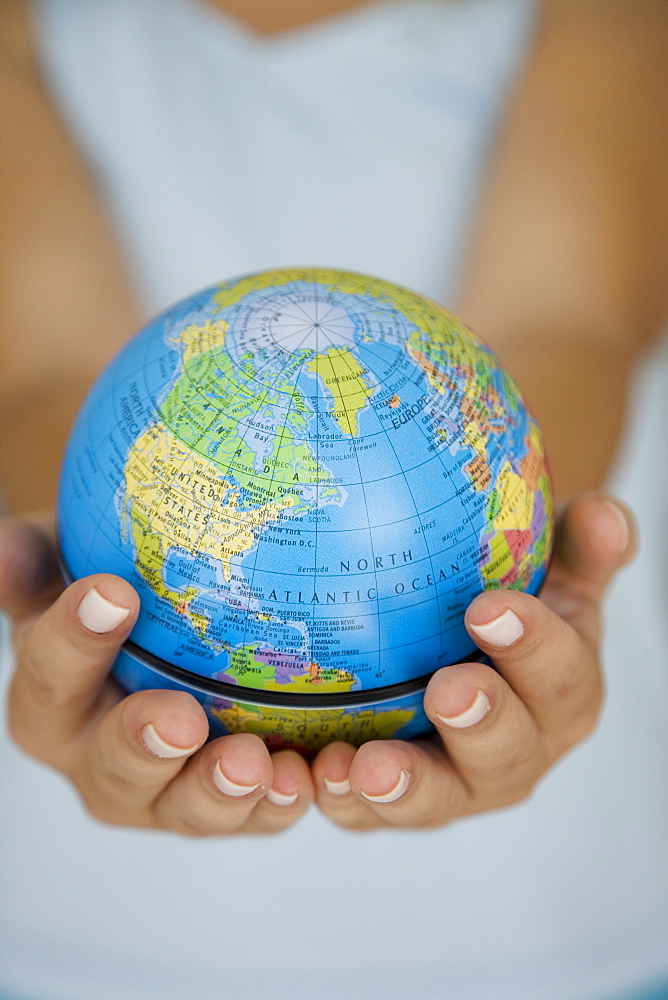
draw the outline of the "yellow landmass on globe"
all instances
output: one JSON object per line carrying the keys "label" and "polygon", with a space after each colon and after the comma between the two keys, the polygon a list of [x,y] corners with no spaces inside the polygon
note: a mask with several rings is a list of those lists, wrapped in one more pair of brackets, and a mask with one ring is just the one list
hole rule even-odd
{"label": "yellow landmass on globe", "polygon": [[415,329],[407,341],[408,352],[424,368],[433,387],[442,393],[446,387],[440,382],[438,369],[429,363],[427,356],[433,343],[433,329],[439,329],[438,339],[441,350],[446,344],[459,365],[469,368],[473,379],[480,360],[480,349],[460,320],[437,302],[410,290],[386,281],[354,272],[348,272],[325,268],[291,268],[266,271],[260,274],[252,274],[220,285],[214,299],[218,309],[222,310],[239,302],[249,293],[299,282],[325,287],[334,293],[371,296],[381,303],[386,302],[403,314]]}
{"label": "yellow landmass on globe", "polygon": [[500,509],[494,521],[495,530],[526,530],[531,528],[534,506],[534,494],[525,480],[512,470],[510,462],[506,462],[502,468],[497,480],[496,487],[499,495]]}
{"label": "yellow landmass on globe", "polygon": [[411,709],[392,709],[378,712],[368,709],[352,711],[341,708],[330,710],[311,710],[285,709],[238,703],[230,707],[212,708],[211,712],[230,733],[249,732],[256,734],[271,745],[272,741],[290,743],[309,750],[318,750],[333,741],[340,740],[355,744],[371,739],[390,739],[413,719],[415,712]]}
{"label": "yellow landmass on globe", "polygon": [[[407,349],[414,362],[423,370],[428,383],[433,390],[442,395],[452,392],[458,394],[457,384],[444,372],[439,369],[430,358],[420,350],[413,341],[415,337],[421,337],[420,332],[416,333],[412,334],[407,343]],[[417,343],[422,346],[422,341],[418,339]]]}
{"label": "yellow landmass on globe", "polygon": [[222,310],[242,300],[247,294],[269,288],[284,286],[294,282],[302,282],[327,286],[330,290],[345,293],[378,295],[382,298],[387,298],[389,292],[395,287],[383,281],[352,272],[343,272],[327,268],[292,268],[265,271],[260,274],[253,274],[228,282],[222,283],[214,297],[217,306]]}
{"label": "yellow landmass on globe", "polygon": [[337,693],[350,690],[355,682],[354,674],[344,669],[336,668],[323,668],[315,661],[303,661],[291,664],[297,668],[290,676],[289,682],[276,680],[277,669],[284,665],[280,652],[273,654],[265,648],[258,657],[258,644],[253,644],[239,647],[233,651],[228,668],[224,672],[223,679],[230,679],[244,687],[281,692],[314,694]]}
{"label": "yellow landmass on globe", "polygon": [[190,553],[207,555],[221,563],[226,581],[231,579],[231,560],[249,550],[255,542],[257,533],[270,521],[277,519],[282,511],[295,505],[295,496],[288,494],[278,501],[269,502],[249,510],[239,509],[239,493],[231,483],[223,479],[215,465],[183,445],[161,422],[156,422],[136,439],[129,451],[124,471],[125,492],[123,501],[136,553],[136,567],[152,589],[182,613],[187,614],[197,632],[203,635],[209,623],[204,615],[189,615],[188,606],[198,592],[191,587],[180,592],[171,590],[164,584],[164,561],[170,548],[181,548]]}
{"label": "yellow landmass on globe", "polygon": [[166,553],[162,537],[149,529],[145,523],[131,514],[131,531],[133,544],[135,551],[135,563],[138,570],[153,592],[160,598],[169,602],[177,612],[190,620],[195,632],[204,636],[208,627],[208,620],[201,615],[190,613],[190,605],[198,594],[197,589],[188,587],[181,591],[172,590],[164,583],[163,570]]}
{"label": "yellow landmass on globe", "polygon": [[282,286],[301,279],[308,280],[313,280],[312,269],[292,269],[288,270],[274,270],[266,271],[260,274],[253,274],[228,282],[221,283],[217,292],[214,296],[214,301],[219,309],[222,310],[241,301],[247,294],[267,288]]}
{"label": "yellow landmass on globe", "polygon": [[204,324],[192,324],[179,331],[177,335],[169,338],[169,342],[181,349],[182,359],[184,364],[197,355],[202,353],[219,349],[224,346],[226,335],[230,324],[223,320],[209,321]]}
{"label": "yellow landmass on globe", "polygon": [[527,453],[521,464],[521,473],[528,486],[532,490],[539,488],[540,481],[545,476],[546,470],[544,449],[541,436],[536,423],[532,421],[527,440],[528,448]]}
{"label": "yellow landmass on globe", "polygon": [[[300,675],[295,675],[291,680],[289,687],[290,693],[320,694],[333,693],[350,690],[354,681],[354,677],[349,671],[332,669],[326,671],[316,670]],[[264,682],[262,689],[280,692],[285,692],[286,685],[270,679]]]}
{"label": "yellow landmass on globe", "polygon": [[493,537],[490,544],[491,553],[489,559],[481,568],[481,573],[486,582],[491,585],[492,581],[498,581],[514,570],[515,566],[515,561],[506,539],[502,532],[498,531]]}
{"label": "yellow landmass on globe", "polygon": [[359,432],[358,423],[358,414],[366,406],[368,399],[374,392],[374,387],[367,385],[364,379],[366,371],[348,348],[331,347],[328,351],[314,355],[306,364],[307,369],[320,377],[324,386],[333,396],[334,402],[333,418],[344,433],[350,436],[357,436]]}
{"label": "yellow landmass on globe", "polygon": [[482,458],[487,458],[487,440],[476,420],[469,420],[464,426],[464,441],[470,447]]}
{"label": "yellow landmass on globe", "polygon": [[410,318],[411,322],[426,332],[432,329],[435,313],[442,325],[444,319],[448,325],[452,325],[454,332],[461,331],[461,321],[438,303],[412,291],[383,280],[355,272],[349,272],[328,268],[291,268],[265,271],[260,274],[253,274],[221,284],[213,300],[221,310],[239,302],[248,293],[298,282],[310,283],[328,287],[331,291],[355,295],[370,295],[381,301],[387,301]]}

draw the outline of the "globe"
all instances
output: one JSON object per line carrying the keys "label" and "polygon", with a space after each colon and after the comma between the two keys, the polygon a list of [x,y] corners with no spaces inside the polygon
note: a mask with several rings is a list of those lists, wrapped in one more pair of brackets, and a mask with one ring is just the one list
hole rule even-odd
{"label": "globe", "polygon": [[192,692],[208,713],[212,735],[252,731],[272,748],[295,747],[309,756],[330,742],[423,736],[432,727],[422,707],[425,686],[436,669],[481,655],[464,627],[464,611],[475,596],[490,588],[514,588],[536,593],[544,579],[553,537],[553,501],[541,434],[517,387],[492,352],[457,319],[434,301],[384,280],[336,269],[300,268],[250,274],[205,289],[159,315],[123,348],[94,385],[76,421],[66,450],[59,493],[59,543],[66,574],[72,580],[98,571],[118,574],[133,584],[141,598],[141,614],[113,669],[124,690],[170,688]]}

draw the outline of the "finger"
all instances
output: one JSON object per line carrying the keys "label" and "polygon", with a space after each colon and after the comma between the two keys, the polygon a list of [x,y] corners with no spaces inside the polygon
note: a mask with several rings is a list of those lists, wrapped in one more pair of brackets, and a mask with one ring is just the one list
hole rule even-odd
{"label": "finger", "polygon": [[592,643],[598,642],[600,628],[599,603],[615,573],[632,559],[637,549],[637,531],[633,516],[629,509],[615,498],[602,494],[586,494],[571,502],[559,522],[554,556],[541,597],[552,609],[567,619]]}
{"label": "finger", "polygon": [[471,810],[471,795],[453,766],[436,744],[424,741],[408,742],[389,740],[369,742],[360,747],[350,767],[350,784],[361,805],[373,814],[378,824],[383,826],[425,829],[444,825]]}
{"label": "finger", "polygon": [[436,726],[447,749],[447,757],[435,742],[374,741],[361,747],[347,765],[349,780],[342,778],[346,765],[343,753],[334,747],[324,750],[314,764],[319,806],[329,817],[345,828],[359,830],[388,826],[426,828],[444,825],[465,814],[522,800],[546,767],[546,751],[531,715],[499,675],[483,664],[475,663],[441,669],[431,681],[425,696],[425,709]]}
{"label": "finger", "polygon": [[311,770],[317,805],[321,812],[338,825],[350,830],[361,831],[375,829],[383,825],[382,819],[377,816],[368,803],[363,801],[352,789],[350,783],[350,770],[357,752],[355,747],[342,742],[335,742],[323,748],[312,763]]}
{"label": "finger", "polygon": [[499,590],[488,592],[476,598],[467,610],[465,619],[468,630],[480,648],[491,656],[496,667],[529,711],[543,735],[561,741],[564,750],[590,732],[597,718],[602,703],[602,679],[595,650],[570,624],[550,609],[540,600],[529,595],[512,591]]}
{"label": "finger", "polygon": [[180,772],[155,802],[153,809],[156,825],[187,835],[196,836],[222,835],[238,831],[246,824],[258,803],[266,794],[273,782],[273,769],[269,752],[260,738],[252,734],[243,733],[223,737],[211,742],[185,764]]}
{"label": "finger", "polygon": [[568,504],[560,520],[557,538],[555,556],[571,573],[590,579],[598,579],[605,583],[609,579],[610,573],[634,557],[637,547],[637,528],[632,511],[618,498],[606,494],[588,493],[577,497]]}
{"label": "finger", "polygon": [[313,782],[308,764],[299,753],[289,750],[282,750],[271,755],[273,770],[273,778],[271,786],[264,797],[257,804],[245,826],[245,832],[260,833],[272,833],[279,832],[295,822],[306,812],[314,799]]}
{"label": "finger", "polygon": [[15,738],[27,751],[56,763],[47,753],[54,747],[65,746],[75,740],[91,722],[91,713],[109,706],[101,701],[103,682],[121,644],[127,637],[137,616],[139,605],[137,594],[127,582],[117,577],[99,574],[76,581],[22,633],[17,649],[17,668],[10,692],[10,719]]}
{"label": "finger", "polygon": [[63,588],[52,539],[46,531],[24,519],[13,517],[0,518],[0,608],[16,620],[46,606]]}
{"label": "finger", "polygon": [[448,757],[467,787],[478,808],[490,808],[522,800],[551,761],[535,721],[527,708],[502,677],[489,666],[474,662],[443,668],[432,677],[425,693],[424,705],[426,713],[436,727]]}
{"label": "finger", "polygon": [[[390,740],[367,742],[356,751],[342,744],[334,744],[322,751],[314,763],[314,781],[319,808],[333,821],[345,829],[360,831],[389,827],[427,828],[442,825],[470,810],[469,792],[451,764],[436,743],[418,741],[411,743]],[[348,779],[341,777],[347,770]]]}
{"label": "finger", "polygon": [[106,713],[81,747],[76,762],[69,772],[92,814],[103,821],[136,825],[150,825],[151,808],[156,798],[182,769],[187,761],[205,742],[210,731],[204,710],[192,696],[184,692],[166,691],[141,691],[126,697]]}

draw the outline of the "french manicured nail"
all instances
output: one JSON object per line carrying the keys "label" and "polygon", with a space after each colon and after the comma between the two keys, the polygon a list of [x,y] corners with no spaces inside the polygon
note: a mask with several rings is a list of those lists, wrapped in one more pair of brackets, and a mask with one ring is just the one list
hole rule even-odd
{"label": "french manicured nail", "polygon": [[296,800],[298,796],[298,791],[291,794],[282,793],[272,788],[267,791],[266,798],[273,804],[279,806],[288,806],[293,804]]}
{"label": "french manicured nail", "polygon": [[143,729],[141,733],[142,740],[149,751],[159,758],[170,759],[175,759],[186,756],[194,752],[198,744],[192,746],[187,748],[179,748],[167,742],[161,738],[151,723],[149,723]]}
{"label": "french manicured nail", "polygon": [[618,504],[606,497],[601,500],[608,508],[614,511],[618,525],[618,540],[617,545],[619,554],[622,555],[628,547],[630,538],[630,533],[627,519],[623,511]]}
{"label": "french manicured nail", "polygon": [[376,803],[389,803],[398,800],[405,792],[408,787],[410,780],[410,773],[403,769],[400,773],[399,779],[394,787],[389,791],[381,795],[372,795],[360,790],[361,795],[369,801]]}
{"label": "french manicured nail", "polygon": [[251,793],[259,787],[260,781],[254,784],[249,786],[238,784],[230,780],[223,772],[220,766],[220,762],[217,761],[212,773],[214,783],[219,790],[226,795],[233,797],[242,797]]}
{"label": "french manicured nail", "polygon": [[348,780],[336,781],[331,780],[325,777],[323,780],[326,788],[329,793],[335,795],[343,795],[350,792],[350,784]]}
{"label": "french manicured nail", "polygon": [[503,647],[509,646],[519,639],[524,633],[524,627],[521,619],[508,607],[501,615],[489,622],[482,624],[469,623],[469,628],[485,642],[496,646]]}
{"label": "french manicured nail", "polygon": [[437,718],[446,725],[458,729],[463,729],[474,725],[483,719],[488,713],[491,707],[490,701],[486,693],[482,690],[478,690],[472,704],[465,710],[458,715],[450,717],[437,715]]}
{"label": "french manicured nail", "polygon": [[85,594],[78,607],[77,612],[80,622],[89,630],[98,634],[109,633],[118,627],[128,616],[130,609],[118,606],[108,601],[93,587]]}

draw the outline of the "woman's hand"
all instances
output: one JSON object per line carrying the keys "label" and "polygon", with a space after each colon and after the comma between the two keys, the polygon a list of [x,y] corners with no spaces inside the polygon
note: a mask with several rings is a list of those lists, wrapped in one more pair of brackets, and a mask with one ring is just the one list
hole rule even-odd
{"label": "woman's hand", "polygon": [[203,835],[281,831],[301,816],[314,798],[308,765],[297,753],[285,750],[270,756],[260,738],[246,733],[206,742],[209,727],[202,707],[187,693],[147,690],[126,697],[106,674],[135,621],[140,603],[133,587],[118,577],[100,574],[79,580],[65,590],[60,583],[53,545],[46,530],[33,523],[8,517],[0,522],[0,607],[13,619],[18,663],[10,692],[10,723],[13,736],[25,751],[70,777],[92,815],[107,823],[167,830],[190,835]]}
{"label": "woman's hand", "polygon": [[510,590],[490,591],[476,598],[466,613],[467,628],[479,647],[491,656],[499,672],[484,664],[472,663],[443,668],[429,681],[424,706],[439,735],[433,739],[412,742],[374,741],[357,750],[343,743],[332,744],[320,752],[312,767],[318,805],[325,814],[345,829],[362,830],[393,827],[427,828],[440,826],[464,816],[510,805],[526,799],[540,778],[558,759],[593,730],[603,700],[599,652],[602,597],[614,573],[630,559],[635,549],[635,530],[629,513],[607,497],[591,494],[572,501],[559,524],[556,550],[540,599]]}
{"label": "woman's hand", "polygon": [[188,694],[150,690],[125,697],[106,675],[118,649],[131,630],[138,608],[137,595],[127,582],[106,574],[89,577],[61,589],[51,541],[36,526],[10,518],[0,522],[0,604],[14,619],[18,662],[9,702],[13,736],[26,751],[70,776],[94,817],[114,824],[160,828],[195,835],[280,831],[302,816],[315,795],[322,812],[344,828],[359,830],[389,827],[430,828],[463,816],[523,801],[543,774],[562,755],[592,731],[602,703],[602,686],[598,654],[601,600],[612,575],[634,554],[635,534],[630,514],[608,499],[590,494],[572,502],[559,524],[556,552],[540,600],[514,591],[497,590],[478,596],[467,612],[467,624],[478,645],[492,656],[499,672],[478,662],[440,669],[428,686],[424,704],[439,736],[416,742],[374,741],[356,749],[340,742],[323,749],[309,770],[301,756],[287,750],[270,756],[261,740],[246,733],[205,743],[209,729],[202,707]]}

